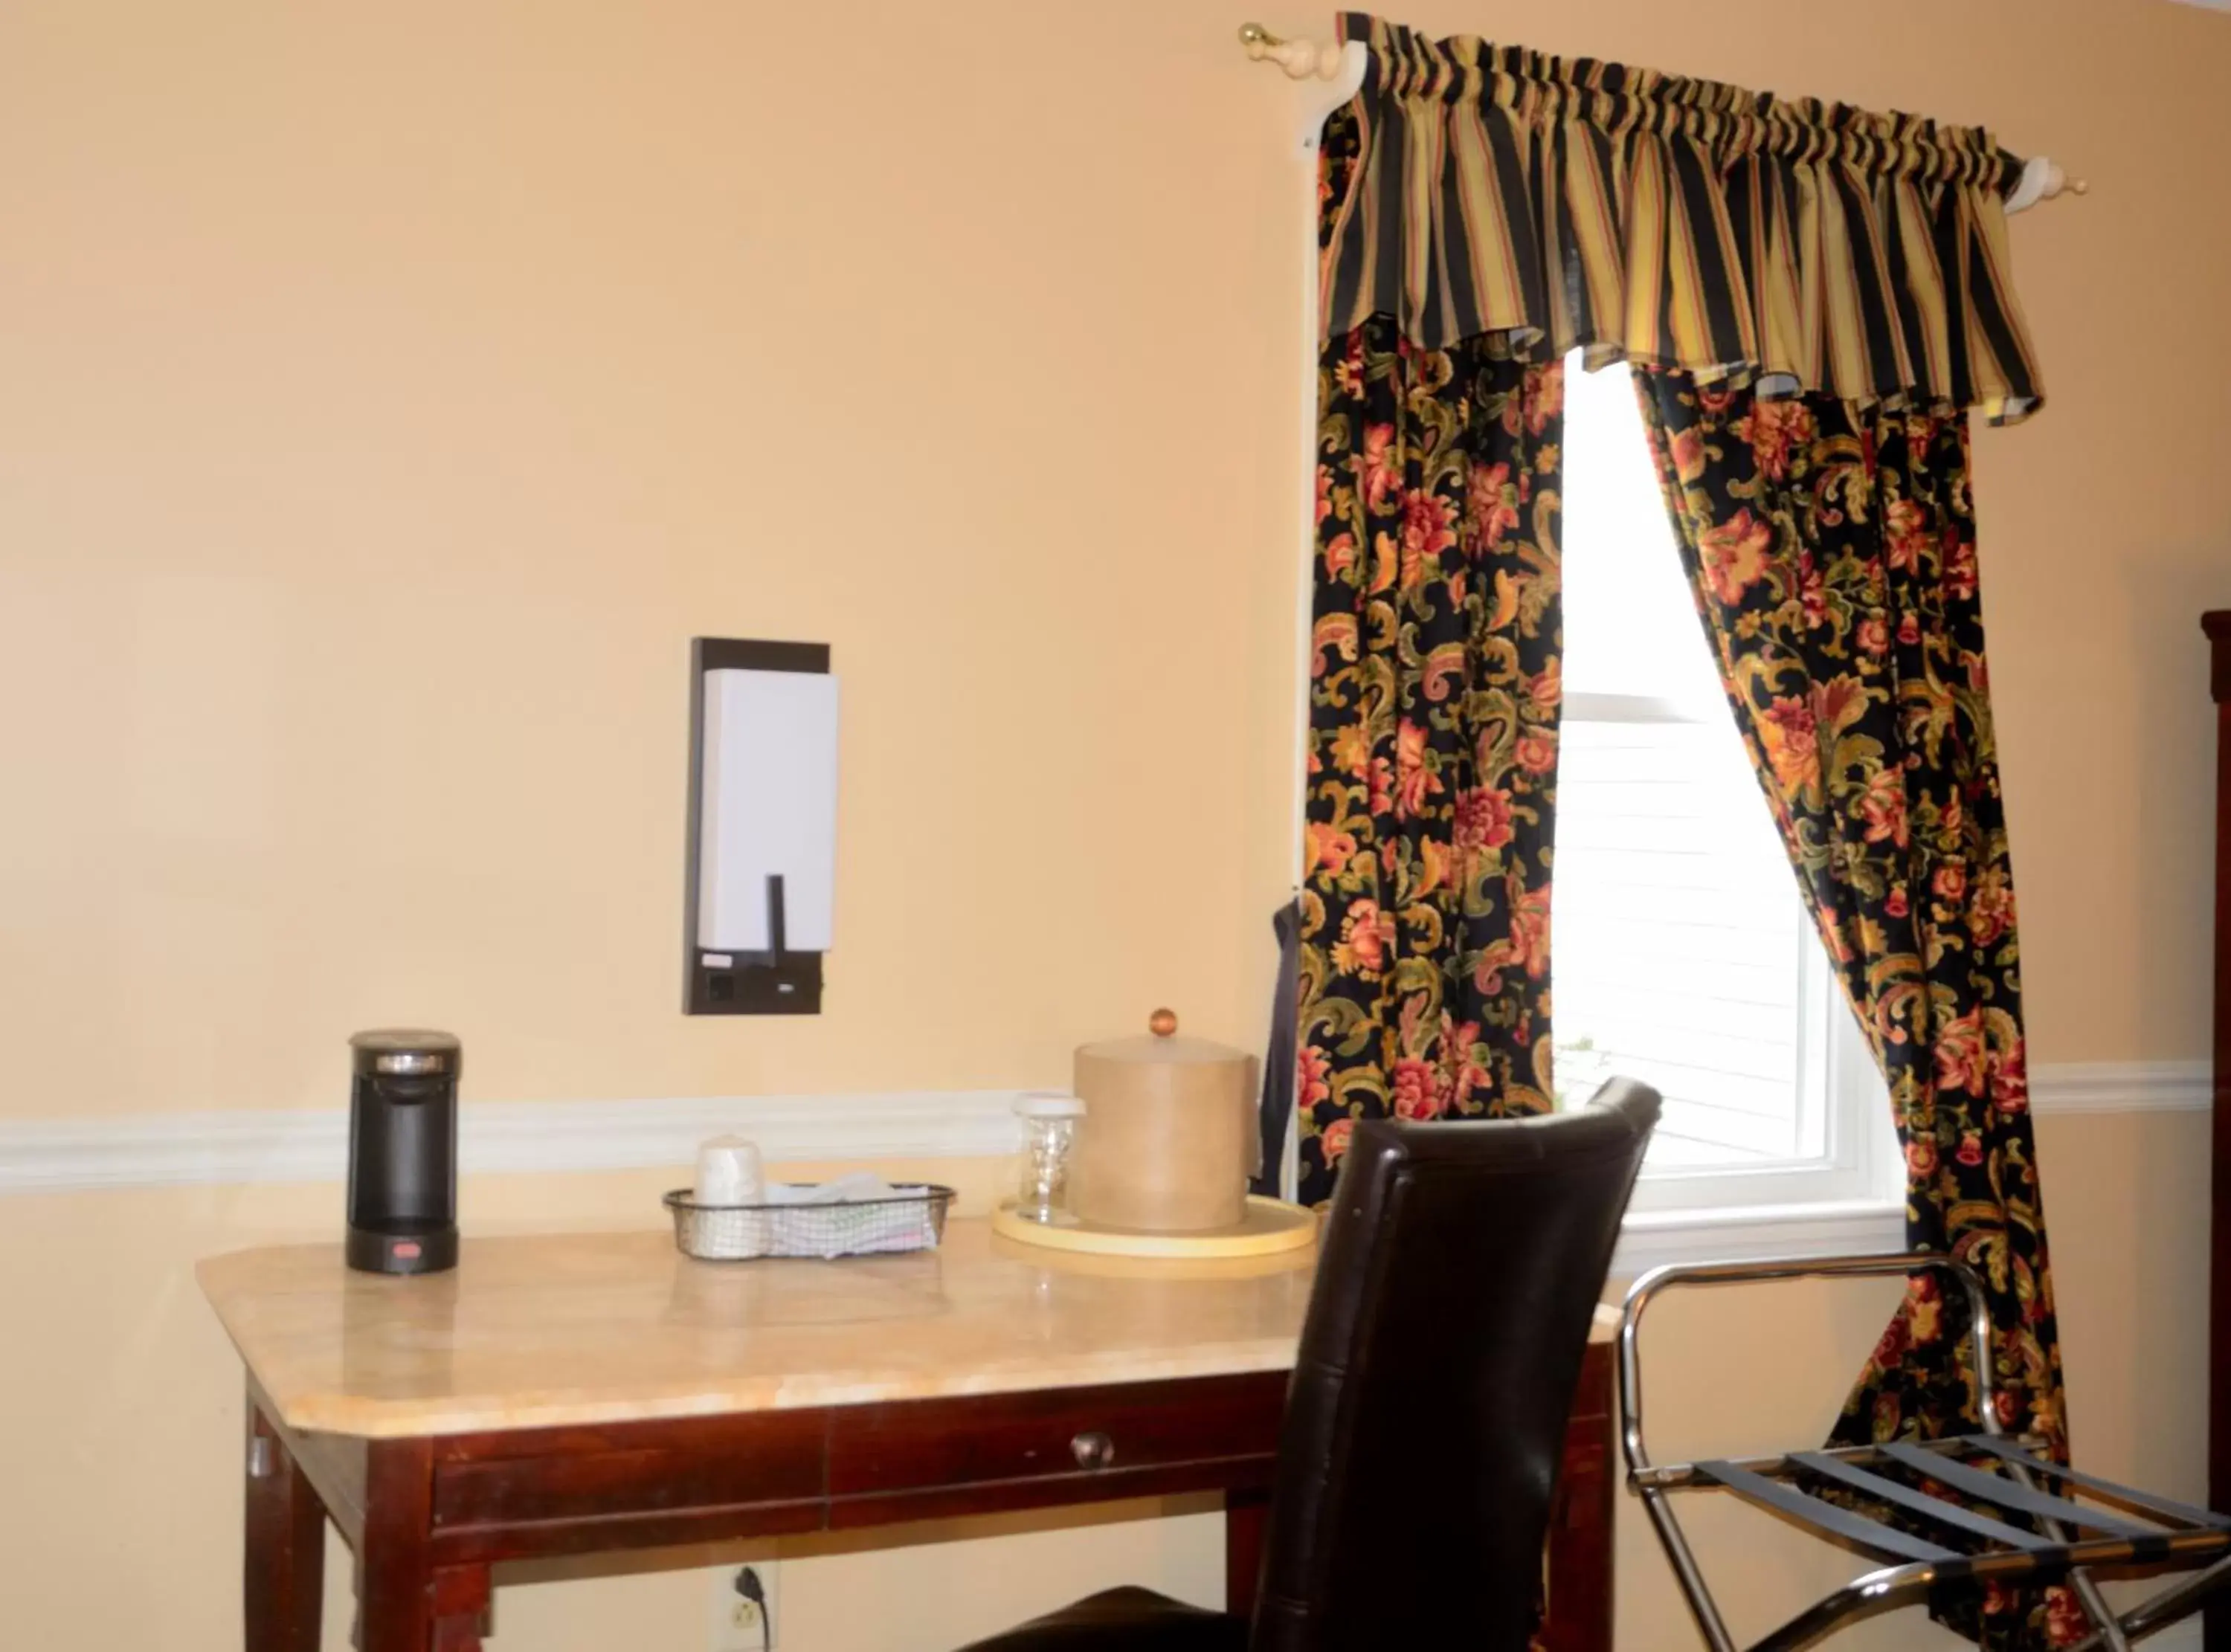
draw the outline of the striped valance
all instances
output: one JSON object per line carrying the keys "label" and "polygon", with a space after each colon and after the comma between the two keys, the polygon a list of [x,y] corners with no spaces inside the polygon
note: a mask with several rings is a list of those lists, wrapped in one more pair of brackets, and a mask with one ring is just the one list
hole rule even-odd
{"label": "striped valance", "polygon": [[1487,332],[1540,355],[1586,345],[1591,366],[1621,358],[1687,370],[1704,378],[1752,378],[1763,395],[1820,390],[1852,400],[1980,410],[2001,423],[2033,411],[2042,394],[2011,276],[2002,201],[2022,167],[1982,130],[1767,94],[1587,59],[1567,60],[1466,37],[1435,41],[1363,13],[1342,17],[1342,37],[1368,42],[1372,63],[1357,98],[1328,122],[1322,312],[1328,337],[1384,312],[1415,342],[1432,347]]}

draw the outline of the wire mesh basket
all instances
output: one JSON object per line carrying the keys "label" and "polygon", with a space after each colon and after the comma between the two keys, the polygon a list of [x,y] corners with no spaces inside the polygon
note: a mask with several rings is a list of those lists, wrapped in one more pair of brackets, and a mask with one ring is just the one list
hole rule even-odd
{"label": "wire mesh basket", "polygon": [[854,1255],[902,1253],[934,1249],[939,1243],[955,1190],[941,1184],[896,1184],[894,1197],[836,1203],[769,1203],[745,1205],[700,1204],[687,1188],[667,1192],[663,1202],[673,1215],[676,1248],[694,1259],[734,1261],[773,1257],[833,1258]]}

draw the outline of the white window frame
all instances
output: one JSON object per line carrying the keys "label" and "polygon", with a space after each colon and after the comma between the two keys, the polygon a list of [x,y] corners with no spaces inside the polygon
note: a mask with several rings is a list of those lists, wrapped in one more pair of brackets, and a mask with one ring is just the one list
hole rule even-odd
{"label": "white window frame", "polygon": [[[1823,1150],[1816,1155],[1742,1166],[1646,1166],[1630,1207],[1615,1270],[1626,1274],[1666,1262],[1817,1255],[1903,1247],[1903,1165],[1881,1077],[1860,1028],[1832,975],[1825,951],[1810,930],[1796,937],[1800,975],[1801,1107],[1819,1110]],[[1725,703],[1569,691],[1562,712],[1568,722],[1707,724],[1730,717]]]}

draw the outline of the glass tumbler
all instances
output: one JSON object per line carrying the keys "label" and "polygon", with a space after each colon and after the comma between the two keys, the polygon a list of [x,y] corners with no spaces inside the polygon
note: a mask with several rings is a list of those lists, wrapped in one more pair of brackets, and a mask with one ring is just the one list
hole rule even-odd
{"label": "glass tumbler", "polygon": [[1023,1124],[1023,1143],[1016,1209],[1020,1217],[1051,1226],[1075,1221],[1066,1210],[1068,1177],[1077,1133],[1086,1109],[1083,1102],[1070,1095],[1025,1095],[1015,1103],[1015,1111]]}

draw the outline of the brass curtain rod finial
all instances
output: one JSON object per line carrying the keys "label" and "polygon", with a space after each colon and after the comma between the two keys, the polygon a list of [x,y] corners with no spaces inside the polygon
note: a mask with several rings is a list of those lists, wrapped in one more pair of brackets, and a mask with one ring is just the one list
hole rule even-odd
{"label": "brass curtain rod finial", "polygon": [[1342,66],[1342,49],[1336,42],[1283,40],[1256,22],[1242,23],[1237,35],[1251,61],[1274,61],[1290,79],[1335,79]]}

